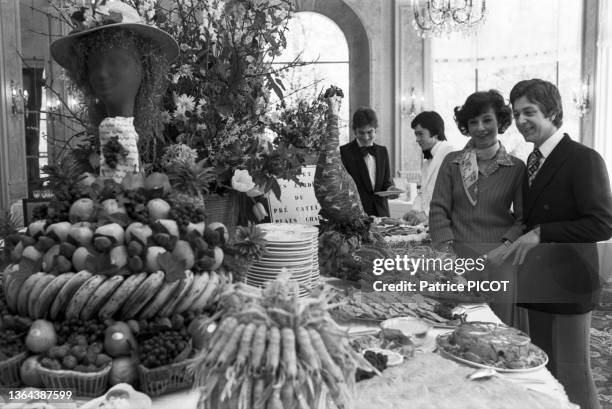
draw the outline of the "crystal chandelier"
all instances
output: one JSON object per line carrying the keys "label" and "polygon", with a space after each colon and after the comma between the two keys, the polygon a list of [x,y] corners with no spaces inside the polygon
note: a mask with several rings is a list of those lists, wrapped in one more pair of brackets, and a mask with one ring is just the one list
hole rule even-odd
{"label": "crystal chandelier", "polygon": [[461,32],[467,35],[474,33],[484,21],[486,16],[486,0],[412,0],[414,16],[413,25],[421,37],[439,37],[443,35],[449,35],[453,32]]}

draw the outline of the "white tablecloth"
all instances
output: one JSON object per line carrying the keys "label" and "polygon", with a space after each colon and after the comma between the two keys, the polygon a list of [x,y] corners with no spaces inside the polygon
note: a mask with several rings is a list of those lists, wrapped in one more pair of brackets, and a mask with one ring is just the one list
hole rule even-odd
{"label": "white tablecloth", "polygon": [[[552,375],[545,367],[536,371],[524,373],[512,374],[503,374],[504,377],[511,380],[514,377],[522,378],[517,384],[523,387],[549,395],[554,398],[567,402],[568,399],[563,387]],[[195,409],[198,397],[197,393],[190,391],[185,391],[164,395],[153,399],[153,409]],[[468,305],[467,318],[468,321],[480,321],[502,323],[499,319],[486,304],[478,304],[474,305]],[[449,329],[433,328],[427,336],[428,339],[423,346],[417,349],[417,353],[430,353],[435,347],[435,337],[440,334],[449,331]],[[358,331],[368,328],[368,327],[351,326],[351,332]],[[525,382],[524,378],[530,378],[534,380],[534,383]]]}

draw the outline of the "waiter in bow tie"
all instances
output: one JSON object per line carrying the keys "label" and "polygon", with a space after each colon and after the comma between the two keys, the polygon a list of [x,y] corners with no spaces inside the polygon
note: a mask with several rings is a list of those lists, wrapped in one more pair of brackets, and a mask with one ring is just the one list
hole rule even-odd
{"label": "waiter in bow tie", "polygon": [[422,212],[425,221],[429,213],[429,208],[438,172],[443,160],[448,153],[455,150],[451,144],[446,140],[444,122],[441,116],[435,111],[425,111],[418,114],[411,123],[411,127],[414,131],[416,141],[421,147],[423,154],[423,160],[421,168],[421,190],[422,194],[415,200],[412,211],[416,213]]}
{"label": "waiter in bow tie", "polygon": [[370,108],[360,108],[354,114],[352,120],[352,128],[355,139],[347,144],[340,147],[341,158],[344,166],[354,180],[357,187],[364,210],[370,216],[389,217],[388,197],[394,198],[399,196],[381,192],[394,191],[390,178],[389,156],[386,147],[374,143],[378,126],[378,121],[375,111]]}

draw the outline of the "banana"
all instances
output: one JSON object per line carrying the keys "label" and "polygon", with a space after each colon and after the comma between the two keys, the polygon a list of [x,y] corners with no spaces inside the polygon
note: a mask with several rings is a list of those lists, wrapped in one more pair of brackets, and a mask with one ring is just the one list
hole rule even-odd
{"label": "banana", "polygon": [[213,296],[219,287],[220,285],[220,278],[218,274],[214,271],[210,273],[210,278],[206,288],[204,291],[196,300],[192,305],[190,309],[195,311],[204,309],[210,302],[213,298]]}
{"label": "banana", "polygon": [[88,280],[92,277],[92,274],[86,270],[82,270],[74,275],[66,282],[57,295],[51,306],[49,317],[53,320],[58,319],[64,312],[69,302],[80,287]]}
{"label": "banana", "polygon": [[157,293],[164,283],[165,273],[161,270],[149,275],[145,281],[141,284],[130,298],[124,305],[120,312],[119,317],[124,320],[131,319],[137,316],[137,314]]}
{"label": "banana", "polygon": [[154,298],[150,301],[140,313],[139,316],[140,319],[149,319],[155,317],[160,309],[165,305],[168,301],[176,296],[179,290],[180,280],[178,280],[171,283],[165,282],[161,288],[157,293]]}
{"label": "banana", "polygon": [[160,311],[158,315],[162,317],[170,317],[174,313],[176,305],[179,303],[190,290],[193,284],[194,278],[194,273],[190,270],[185,270],[186,278],[180,280],[179,289],[175,297],[174,297],[167,302]]}
{"label": "banana", "polygon": [[95,274],[84,283],[76,292],[66,307],[65,318],[68,319],[79,319],[81,311],[100,285],[108,279],[106,275]]}
{"label": "banana", "polygon": [[46,274],[42,272],[38,272],[31,275],[24,281],[19,290],[17,306],[18,315],[23,316],[27,316],[28,312],[28,297],[31,291],[34,287],[38,280],[42,278]]}
{"label": "banana", "polygon": [[127,277],[112,295],[99,311],[98,315],[100,319],[104,320],[107,319],[112,318],[144,280],[148,277],[146,272],[142,272],[137,274],[133,274]]}
{"label": "banana", "polygon": [[27,277],[19,276],[17,274],[18,269],[18,265],[13,265],[13,268],[5,272],[5,296],[7,305],[10,311],[13,313],[17,312],[18,297],[21,286]]}
{"label": "banana", "polygon": [[122,283],[124,281],[124,277],[120,275],[115,275],[104,281],[95,291],[85,304],[80,313],[81,320],[88,320],[92,319],[104,304],[112,295]]}
{"label": "banana", "polygon": [[33,319],[36,319],[35,313],[35,309],[36,303],[43,291],[55,278],[55,276],[50,274],[44,274],[35,284],[28,297],[28,316]]}
{"label": "banana", "polygon": [[50,308],[63,286],[76,274],[71,272],[58,275],[45,287],[36,301],[34,310],[34,315],[32,318],[38,319],[39,318],[45,318],[49,313]]}
{"label": "banana", "polygon": [[175,309],[175,313],[182,313],[190,309],[192,305],[196,300],[205,290],[210,277],[208,273],[204,272],[205,273],[194,274],[194,282],[189,292],[186,294],[182,300],[180,300]]}

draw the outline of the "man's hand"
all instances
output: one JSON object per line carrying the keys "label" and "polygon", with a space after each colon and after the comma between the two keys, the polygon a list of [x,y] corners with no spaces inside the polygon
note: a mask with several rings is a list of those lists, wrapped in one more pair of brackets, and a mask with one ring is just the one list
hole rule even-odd
{"label": "man's hand", "polygon": [[540,244],[540,236],[535,230],[531,230],[518,238],[508,249],[507,253],[503,255],[502,260],[505,260],[513,254],[514,256],[513,265],[519,265],[523,263],[525,259],[528,252],[539,244]]}
{"label": "man's hand", "polygon": [[511,245],[502,244],[489,252],[485,256],[486,260],[493,265],[498,266],[502,264],[504,260],[504,256],[506,255],[509,250]]}

